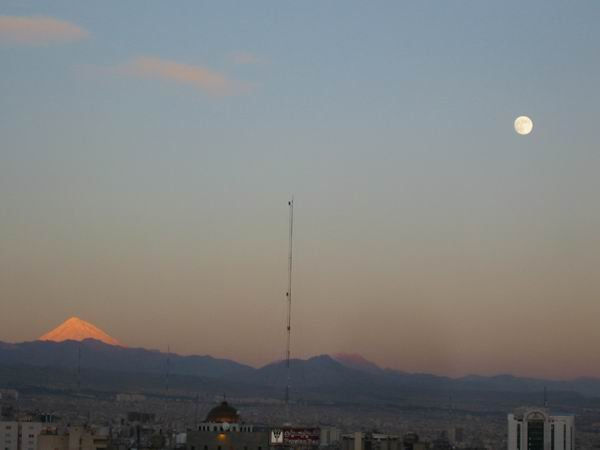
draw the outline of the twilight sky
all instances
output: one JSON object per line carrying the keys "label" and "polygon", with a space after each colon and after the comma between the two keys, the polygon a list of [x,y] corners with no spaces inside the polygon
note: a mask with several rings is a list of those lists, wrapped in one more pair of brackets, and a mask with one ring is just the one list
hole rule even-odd
{"label": "twilight sky", "polygon": [[[600,153],[598,149],[598,119],[600,115],[600,3],[596,0],[566,2],[559,0],[504,1],[456,0],[286,2],[108,1],[104,2],[3,0],[0,4],[0,272],[1,299],[0,341],[32,340],[74,314],[92,322],[125,344],[231,358],[257,365],[282,357],[287,267],[287,201],[292,192],[296,199],[294,296],[292,352],[296,357],[341,351],[359,353],[385,367],[454,375],[507,373],[553,377],[600,376],[596,349],[600,340]],[[522,113],[532,117],[536,126],[531,136],[519,137],[512,129],[513,120]]]}

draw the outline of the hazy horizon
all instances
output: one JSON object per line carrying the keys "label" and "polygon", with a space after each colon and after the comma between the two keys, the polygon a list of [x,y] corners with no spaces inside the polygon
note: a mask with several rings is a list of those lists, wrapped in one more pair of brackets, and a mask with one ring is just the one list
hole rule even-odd
{"label": "hazy horizon", "polygon": [[[599,2],[589,0],[570,4],[556,0],[489,2],[441,1],[364,3],[356,1],[318,3],[268,2],[263,4],[138,1],[96,3],[7,1],[0,3],[0,91],[3,101],[0,110],[0,283],[3,287],[0,341],[32,341],[71,316],[80,316],[128,345],[229,358],[256,366],[283,357],[289,197],[295,196],[295,241],[292,349],[293,357],[342,352],[359,354],[385,368],[450,375],[507,373],[550,378],[600,376],[600,364],[591,351],[600,339],[600,237],[598,119],[600,115]],[[512,122],[524,113],[535,121],[532,135],[518,136]]]}
{"label": "hazy horizon", "polygon": [[[493,372],[463,372],[459,371],[452,373],[445,371],[437,371],[433,370],[430,372],[416,369],[410,370],[400,367],[392,367],[371,359],[363,354],[343,351],[337,351],[333,352],[323,352],[311,354],[292,355],[291,360],[297,359],[304,360],[324,355],[330,356],[335,359],[339,356],[354,357],[363,358],[366,363],[373,363],[382,369],[388,369],[404,371],[410,373],[431,373],[442,376],[457,377],[472,375],[488,376],[507,375],[562,380],[568,380],[578,378],[585,378],[585,375],[575,375],[554,377],[541,374],[530,374],[506,371]],[[138,345],[132,345],[126,342],[120,342],[117,344],[107,343],[110,345],[117,345],[132,349],[139,348],[154,351],[158,351],[165,354],[169,353],[184,356],[201,355],[206,355],[218,358],[228,359],[257,368],[276,362],[285,361],[285,355],[275,358],[262,361],[247,361],[234,356],[227,356],[191,351],[185,352],[181,352],[171,346],[171,344],[167,344],[161,347],[147,347],[142,344]],[[93,325],[97,325],[81,317],[72,316],[66,319],[55,327],[51,329],[45,330],[48,332],[53,331],[68,320],[73,318],[83,320]],[[19,344],[25,342],[31,342],[44,339],[42,335],[21,341],[14,341],[9,343]],[[119,338],[108,333],[111,338]],[[279,343],[283,345],[284,339]],[[104,333],[107,330],[101,329]]]}

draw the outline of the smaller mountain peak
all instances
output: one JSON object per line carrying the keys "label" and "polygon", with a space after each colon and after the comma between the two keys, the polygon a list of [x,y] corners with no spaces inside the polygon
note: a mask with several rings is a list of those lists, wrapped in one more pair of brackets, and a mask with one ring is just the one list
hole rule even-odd
{"label": "smaller mountain peak", "polygon": [[359,370],[372,373],[381,371],[380,367],[374,363],[368,360],[361,355],[352,353],[338,353],[331,355],[334,360],[348,367]]}
{"label": "smaller mountain peak", "polygon": [[38,340],[42,340],[60,342],[68,340],[82,341],[86,339],[93,339],[112,345],[120,346],[119,341],[109,335],[94,325],[86,321],[75,316],[68,319],[54,329],[43,335]]}

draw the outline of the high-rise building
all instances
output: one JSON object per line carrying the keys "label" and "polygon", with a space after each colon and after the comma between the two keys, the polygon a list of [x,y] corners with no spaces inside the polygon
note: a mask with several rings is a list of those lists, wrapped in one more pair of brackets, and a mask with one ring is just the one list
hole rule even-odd
{"label": "high-rise building", "polygon": [[463,442],[464,440],[464,428],[460,427],[453,426],[445,430],[444,435],[453,445],[459,444]]}
{"label": "high-rise building", "polygon": [[0,449],[5,450],[36,450],[38,437],[44,424],[37,422],[3,421],[2,421],[0,424]]}
{"label": "high-rise building", "polygon": [[18,444],[19,426],[18,422],[14,421],[0,422],[0,449],[5,450],[18,450]]}
{"label": "high-rise building", "polygon": [[334,446],[338,445],[341,439],[341,432],[339,428],[328,426],[321,426],[320,429],[320,447],[327,447]]}
{"label": "high-rise building", "polygon": [[42,431],[44,424],[37,422],[21,422],[20,425],[20,450],[37,450],[38,440],[39,436]]}
{"label": "high-rise building", "polygon": [[551,416],[548,411],[542,408],[519,409],[513,414],[508,414],[508,450],[573,450],[575,445],[575,435],[574,416]]}

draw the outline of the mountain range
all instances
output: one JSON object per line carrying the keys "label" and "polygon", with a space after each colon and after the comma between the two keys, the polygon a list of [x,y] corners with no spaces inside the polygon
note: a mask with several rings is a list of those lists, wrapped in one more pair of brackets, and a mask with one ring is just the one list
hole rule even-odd
{"label": "mountain range", "polygon": [[[90,389],[115,392],[130,391],[154,393],[164,393],[165,387],[170,385],[170,393],[184,395],[200,392],[228,392],[233,395],[279,399],[287,382],[286,362],[278,361],[257,369],[231,360],[204,355],[185,356],[140,348],[132,348],[113,343],[118,341],[91,324],[76,318],[71,318],[55,330],[42,336],[45,340],[17,343],[0,343],[0,386],[24,389],[47,387],[69,390],[76,384],[77,373],[81,373],[83,385]],[[485,376],[470,376],[455,378],[426,374],[414,374],[381,368],[359,355],[337,354],[316,356],[308,359],[292,359],[290,366],[290,386],[297,399],[325,402],[381,403],[403,405],[448,403],[448,398],[452,397],[454,402],[482,401],[539,403],[546,387],[555,400],[568,403],[600,400],[600,380],[589,378],[561,381],[516,377],[511,375]]]}

